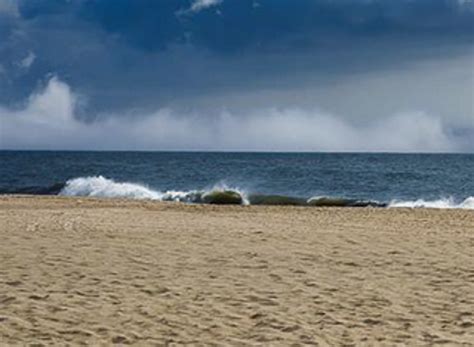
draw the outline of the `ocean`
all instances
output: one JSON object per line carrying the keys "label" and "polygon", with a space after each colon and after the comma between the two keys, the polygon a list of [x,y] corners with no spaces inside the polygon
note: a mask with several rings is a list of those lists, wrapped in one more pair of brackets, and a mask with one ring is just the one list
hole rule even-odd
{"label": "ocean", "polygon": [[255,153],[191,152],[85,152],[63,151],[0,151],[0,194],[18,194],[88,196],[107,198],[120,198],[180,201],[187,203],[292,205],[327,206],[468,208],[474,210],[474,154],[407,154],[369,153],[365,154],[345,153]]}

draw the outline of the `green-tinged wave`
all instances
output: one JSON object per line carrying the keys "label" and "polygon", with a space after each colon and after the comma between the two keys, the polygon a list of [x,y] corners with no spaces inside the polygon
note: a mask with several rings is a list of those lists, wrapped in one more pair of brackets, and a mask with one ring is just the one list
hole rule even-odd
{"label": "green-tinged wave", "polygon": [[258,194],[254,194],[249,196],[249,203],[252,205],[275,205],[286,206],[290,205],[295,206],[302,206],[306,205],[306,199],[300,198],[281,195],[270,195]]}
{"label": "green-tinged wave", "polygon": [[334,197],[316,197],[308,200],[307,203],[308,206],[325,207],[386,207],[386,203],[381,203],[374,201],[363,200],[351,199],[340,198]]}
{"label": "green-tinged wave", "polygon": [[236,191],[228,190],[224,190],[222,191],[213,191],[202,194],[201,199],[202,203],[210,204],[229,205],[239,205],[244,203],[244,199],[240,193]]}

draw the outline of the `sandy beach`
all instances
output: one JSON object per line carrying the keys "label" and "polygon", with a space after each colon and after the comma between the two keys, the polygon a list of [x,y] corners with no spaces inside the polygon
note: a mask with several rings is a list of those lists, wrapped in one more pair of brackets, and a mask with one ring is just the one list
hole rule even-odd
{"label": "sandy beach", "polygon": [[125,344],[150,345],[270,345],[274,346],[305,345],[335,346],[386,345],[430,346],[436,344],[474,346],[474,212],[466,210],[280,207],[191,205],[146,201],[104,200],[79,198],[2,196],[0,200],[0,345],[62,345],[66,343],[94,345]]}

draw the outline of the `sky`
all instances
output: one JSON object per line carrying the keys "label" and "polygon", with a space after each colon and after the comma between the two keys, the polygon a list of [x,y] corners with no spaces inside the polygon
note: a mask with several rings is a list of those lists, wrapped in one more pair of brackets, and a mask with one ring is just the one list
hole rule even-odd
{"label": "sky", "polygon": [[113,0],[0,0],[0,149],[139,150],[315,151],[474,152],[474,0]]}

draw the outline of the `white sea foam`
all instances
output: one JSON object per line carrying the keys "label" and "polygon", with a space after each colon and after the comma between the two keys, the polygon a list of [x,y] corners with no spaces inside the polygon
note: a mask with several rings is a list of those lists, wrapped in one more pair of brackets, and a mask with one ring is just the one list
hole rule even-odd
{"label": "white sea foam", "polygon": [[405,201],[393,200],[389,205],[389,207],[393,207],[418,208],[427,208],[450,209],[474,209],[474,197],[472,196],[460,202],[458,202],[452,198],[445,198],[434,200],[425,200],[421,199],[410,201]]}
{"label": "white sea foam", "polygon": [[161,200],[163,196],[163,193],[150,189],[143,185],[132,183],[119,183],[101,176],[95,176],[91,177],[81,177],[72,179],[67,181],[65,186],[58,195],[73,196],[86,196],[97,197],[120,198],[145,199]]}
{"label": "white sea foam", "polygon": [[198,191],[200,190],[183,191],[171,190],[163,192],[154,190],[144,185],[127,182],[117,182],[111,179],[106,178],[102,176],[92,176],[88,177],[81,177],[68,180],[58,195],[69,196],[83,196],[109,198],[147,199],[166,201],[200,202],[205,195],[215,192],[233,191],[239,194],[242,198],[243,204],[249,204],[248,200],[245,193],[238,189],[229,187],[223,183],[220,183],[207,190]]}

